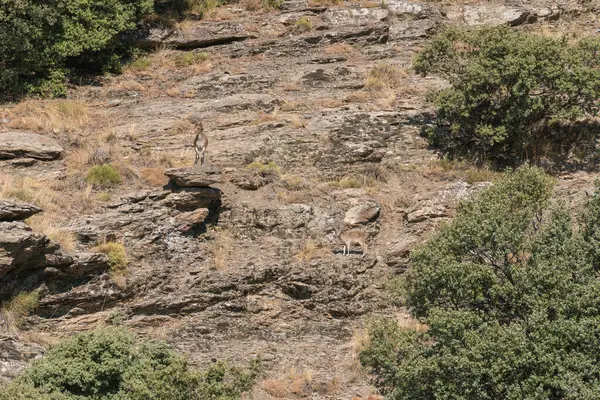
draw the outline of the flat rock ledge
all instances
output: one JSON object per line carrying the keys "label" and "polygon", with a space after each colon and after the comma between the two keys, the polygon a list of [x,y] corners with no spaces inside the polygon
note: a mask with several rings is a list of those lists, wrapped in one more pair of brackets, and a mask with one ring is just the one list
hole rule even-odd
{"label": "flat rock ledge", "polygon": [[19,201],[7,200],[0,200],[0,221],[11,221],[22,220],[43,211],[41,208],[31,204]]}
{"label": "flat rock ledge", "polygon": [[180,187],[208,187],[215,183],[222,182],[221,173],[220,168],[213,166],[205,166],[193,167],[188,167],[167,169],[165,173],[173,184]]}
{"label": "flat rock ledge", "polygon": [[63,151],[63,149],[55,139],[34,133],[30,132],[4,132],[0,134],[0,159],[29,158],[46,161],[50,161],[60,158]]}

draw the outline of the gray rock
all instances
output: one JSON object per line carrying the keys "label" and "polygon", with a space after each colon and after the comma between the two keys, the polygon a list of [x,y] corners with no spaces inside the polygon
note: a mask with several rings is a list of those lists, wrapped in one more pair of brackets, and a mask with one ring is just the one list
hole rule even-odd
{"label": "gray rock", "polygon": [[74,278],[92,275],[107,270],[109,267],[109,260],[107,255],[102,253],[81,253],[75,255],[73,264],[66,270],[66,274]]}
{"label": "gray rock", "polygon": [[430,219],[444,217],[448,216],[448,212],[446,208],[442,205],[425,205],[408,213],[406,217],[408,222],[411,223],[421,222]]}
{"label": "gray rock", "polygon": [[408,19],[399,19],[390,23],[390,38],[393,40],[422,38],[430,36],[436,32],[437,25],[432,19],[418,19],[414,20]]}
{"label": "gray rock", "polygon": [[453,24],[458,24],[472,26],[496,26],[504,24],[508,24],[512,26],[519,25],[526,22],[529,12],[520,9],[499,4],[481,4],[473,5],[468,4],[464,5],[452,5],[445,8],[446,18]]}
{"label": "gray rock", "polygon": [[32,231],[30,227],[22,222],[18,221],[16,222],[0,222],[0,278],[13,271],[22,271],[40,269],[47,267],[65,267],[73,263],[73,259],[62,251],[59,245],[53,242],[45,236]]}
{"label": "gray rock", "polygon": [[63,150],[55,139],[34,133],[28,132],[4,132],[0,134],[0,159],[26,158],[30,158],[48,161],[60,158]]}
{"label": "gray rock", "polygon": [[159,28],[151,29],[147,36],[137,42],[137,47],[150,49],[163,45],[178,49],[190,49],[207,47],[217,45],[221,45],[244,40],[252,37],[245,32],[243,25],[232,23],[203,23],[183,32],[175,29],[163,29]]}
{"label": "gray rock", "polygon": [[400,16],[405,16],[410,15],[410,16],[419,18],[427,15],[431,12],[429,8],[426,4],[418,2],[414,2],[403,0],[390,0],[386,2],[386,7],[390,14]]}
{"label": "gray rock", "polygon": [[355,226],[368,223],[378,217],[381,209],[380,205],[376,201],[372,200],[366,200],[360,201],[357,205],[351,208],[346,212],[344,220],[345,223],[351,226]]}
{"label": "gray rock", "polygon": [[26,366],[29,361],[40,356],[44,353],[44,349],[41,345],[34,343],[21,343],[17,337],[7,336],[0,336],[0,382],[4,382],[15,378]]}
{"label": "gray rock", "polygon": [[161,203],[165,206],[175,208],[182,211],[190,211],[199,208],[212,208],[216,206],[221,196],[221,191],[218,189],[205,187],[207,188],[187,188],[183,190],[169,194]]}
{"label": "gray rock", "polygon": [[322,15],[322,19],[330,25],[335,26],[364,25],[380,22],[386,18],[388,14],[388,10],[380,8],[346,8],[344,9],[329,9],[324,13]]}
{"label": "gray rock", "polygon": [[220,168],[213,166],[202,165],[204,166],[191,167],[175,168],[168,169],[164,172],[170,179],[174,183],[178,186],[183,187],[208,187],[213,184],[222,181]]}
{"label": "gray rock", "polygon": [[19,201],[7,200],[0,200],[0,221],[9,221],[22,220],[43,211],[40,207],[30,204]]}

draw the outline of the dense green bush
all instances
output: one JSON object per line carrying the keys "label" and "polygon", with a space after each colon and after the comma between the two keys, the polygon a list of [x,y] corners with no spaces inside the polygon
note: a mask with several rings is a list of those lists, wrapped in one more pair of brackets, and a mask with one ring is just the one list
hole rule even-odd
{"label": "dense green bush", "polygon": [[82,400],[86,399],[103,400],[238,400],[242,392],[250,389],[258,371],[258,365],[255,361],[248,370],[227,367],[222,363],[216,363],[207,370],[202,372],[191,371],[183,357],[162,344],[140,341],[126,330],[118,328],[106,328],[101,330],[80,334],[51,348],[42,359],[36,361],[4,391],[0,391],[0,400]]}
{"label": "dense green bush", "polygon": [[598,240],[600,236],[600,182],[585,209],[581,224],[574,223],[564,204],[552,204],[549,199],[553,182],[538,169],[523,168],[506,176],[474,199],[461,204],[454,219],[411,255],[411,264],[403,291],[414,316],[429,327],[426,332],[403,329],[394,320],[386,320],[372,326],[370,344],[361,352],[361,360],[376,375],[375,384],[392,399],[557,399],[596,399],[600,390],[600,295]]}
{"label": "dense green bush", "polygon": [[572,144],[572,138],[565,136],[563,124],[598,114],[600,91],[600,38],[587,38],[574,43],[559,39],[522,32],[503,27],[469,30],[450,29],[440,34],[415,58],[414,68],[420,74],[438,74],[450,81],[451,87],[437,91],[431,98],[437,109],[437,120],[428,133],[430,143],[441,148],[451,156],[465,157],[481,162],[489,160],[502,163],[519,163],[525,160],[537,161],[554,147]]}
{"label": "dense green bush", "polygon": [[37,93],[58,96],[65,94],[65,80],[68,74],[74,71],[96,72],[118,68],[120,57],[130,49],[123,35],[133,30],[144,14],[152,10],[153,0],[0,0],[0,58],[2,65],[0,72],[0,93],[7,94]]}
{"label": "dense green bush", "polygon": [[122,178],[120,172],[113,166],[109,164],[103,164],[101,165],[95,165],[90,168],[87,173],[85,179],[86,182],[92,185],[99,186],[107,186],[116,185],[122,182]]}

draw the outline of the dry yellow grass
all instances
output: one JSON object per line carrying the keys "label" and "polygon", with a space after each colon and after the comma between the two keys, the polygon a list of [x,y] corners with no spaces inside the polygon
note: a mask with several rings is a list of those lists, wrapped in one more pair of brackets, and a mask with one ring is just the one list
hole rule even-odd
{"label": "dry yellow grass", "polygon": [[271,113],[266,113],[262,111],[259,111],[256,118],[249,124],[253,125],[257,125],[265,123],[277,121],[280,119],[279,111],[280,110],[276,109]]}
{"label": "dry yellow grass", "polygon": [[234,243],[235,241],[233,235],[229,231],[225,230],[220,230],[216,232],[216,238],[209,242],[209,250],[212,255],[212,263],[214,268],[218,270],[223,270],[227,269],[229,260],[230,254],[233,249]]}
{"label": "dry yellow grass", "polygon": [[350,53],[354,51],[354,49],[352,45],[345,43],[335,43],[324,48],[323,51],[326,54],[333,55]]}
{"label": "dry yellow grass", "polygon": [[168,183],[168,178],[164,173],[164,169],[159,167],[155,167],[153,168],[142,168],[140,171],[141,176],[145,182],[152,186],[157,187],[162,187]]}
{"label": "dry yellow grass", "polygon": [[146,89],[145,86],[140,83],[136,81],[132,80],[128,79],[130,80],[125,80],[120,82],[117,86],[119,89],[124,90],[139,91],[143,91]]}
{"label": "dry yellow grass", "polygon": [[61,217],[51,212],[46,212],[30,217],[26,221],[31,228],[35,231],[43,234],[58,244],[66,251],[70,253],[74,251],[76,247],[76,240],[75,235],[71,232],[66,230],[60,226]]}
{"label": "dry yellow grass", "polygon": [[289,398],[289,396],[300,397],[304,397],[309,395],[314,392],[316,388],[313,385],[313,372],[310,370],[303,370],[302,372],[298,372],[293,368],[290,372],[279,377],[265,380],[261,384],[262,389],[272,396],[278,398]]}
{"label": "dry yellow grass", "polygon": [[295,129],[305,128],[306,126],[306,120],[305,120],[297,115],[293,115],[290,117],[290,121],[292,125]]}
{"label": "dry yellow grass", "polygon": [[326,250],[313,240],[312,239],[308,239],[301,249],[294,255],[295,259],[300,262],[308,262],[317,257],[321,257]]}
{"label": "dry yellow grass", "polygon": [[11,128],[31,130],[41,132],[50,132],[57,133],[66,132],[70,133],[77,132],[93,122],[93,117],[87,105],[82,102],[70,100],[26,100],[7,110],[9,115],[10,121],[7,126]]}
{"label": "dry yellow grass", "polygon": [[338,99],[334,99],[326,98],[327,99],[322,99],[318,101],[318,103],[321,107],[328,108],[336,108],[341,107],[344,103],[344,102]]}
{"label": "dry yellow grass", "polygon": [[283,85],[283,89],[286,91],[299,91],[301,90],[301,86],[299,82],[293,81],[289,82],[288,82]]}

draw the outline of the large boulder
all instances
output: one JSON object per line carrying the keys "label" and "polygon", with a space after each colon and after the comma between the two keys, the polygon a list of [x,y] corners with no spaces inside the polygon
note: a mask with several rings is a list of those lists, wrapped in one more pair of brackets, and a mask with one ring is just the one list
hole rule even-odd
{"label": "large boulder", "polygon": [[175,185],[182,187],[208,187],[211,185],[222,181],[220,168],[213,166],[205,166],[176,168],[167,169],[165,173]]}
{"label": "large boulder", "polygon": [[34,133],[28,132],[4,132],[0,134],[0,159],[26,158],[30,158],[48,161],[60,158],[63,150],[55,139]]}
{"label": "large boulder", "polygon": [[7,200],[0,200],[0,221],[9,221],[22,220],[27,218],[42,211],[43,211],[40,207],[30,204],[19,201]]}
{"label": "large boulder", "polygon": [[15,336],[2,335],[0,338],[0,383],[3,383],[15,378],[27,365],[30,360],[41,356],[44,352],[44,348],[39,344],[31,342],[27,343],[23,343]]}
{"label": "large boulder", "polygon": [[359,203],[352,207],[346,212],[345,216],[344,221],[347,225],[354,226],[365,224],[377,218],[379,215],[381,208],[379,204],[376,201],[368,199],[369,200],[357,201],[355,202]]}
{"label": "large boulder", "polygon": [[513,26],[519,25],[526,22],[530,14],[528,11],[500,4],[462,4],[448,6],[445,10],[446,17],[452,24],[472,26],[496,26],[506,24]]}

